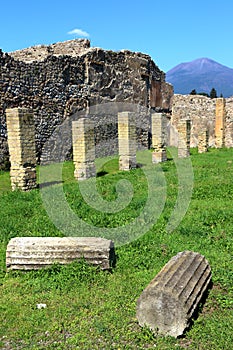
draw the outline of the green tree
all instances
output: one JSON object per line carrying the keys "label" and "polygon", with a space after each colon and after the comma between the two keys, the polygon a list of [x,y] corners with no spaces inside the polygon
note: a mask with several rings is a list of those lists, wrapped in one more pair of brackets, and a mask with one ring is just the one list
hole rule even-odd
{"label": "green tree", "polygon": [[190,93],[190,95],[196,95],[197,94],[196,89],[193,89]]}
{"label": "green tree", "polygon": [[198,94],[203,96],[210,97],[208,93],[202,92],[198,93]]}
{"label": "green tree", "polygon": [[216,88],[212,88],[210,92],[210,98],[217,98],[217,93],[215,89]]}

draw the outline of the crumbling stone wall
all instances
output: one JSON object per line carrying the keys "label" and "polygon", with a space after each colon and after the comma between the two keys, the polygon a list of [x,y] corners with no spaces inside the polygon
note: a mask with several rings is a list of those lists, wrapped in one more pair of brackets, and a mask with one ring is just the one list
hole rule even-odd
{"label": "crumbling stone wall", "polygon": [[73,58],[68,56],[63,59],[59,57],[49,56],[44,62],[36,61],[32,63],[27,63],[15,60],[10,55],[0,52],[0,67],[1,71],[0,92],[0,119],[1,141],[2,146],[0,156],[0,164],[7,158],[7,133],[5,112],[6,108],[24,107],[33,109],[35,118],[36,136],[36,143],[37,157],[40,157],[42,147],[57,125],[61,124],[65,117],[64,113],[71,96],[76,99],[80,99],[80,105],[83,103],[82,98],[81,84],[83,84],[84,78],[84,59],[80,57]]}
{"label": "crumbling stone wall", "polygon": [[[172,103],[172,112],[171,123],[177,130],[179,121],[183,119],[187,119],[191,121],[191,134],[190,147],[198,147],[198,135],[202,133],[207,128],[209,135],[209,146],[214,147],[215,145],[215,131],[216,109],[216,99],[211,99],[207,97],[200,95],[177,95],[179,94],[173,96]],[[233,98],[226,98],[226,112],[225,135],[225,147],[233,147]],[[171,145],[177,146],[178,142],[177,134],[174,130],[171,134],[170,141]]]}
{"label": "crumbling stone wall", "polygon": [[[165,74],[159,69],[148,55],[123,50],[119,52],[108,51],[98,48],[91,48],[89,40],[80,40],[76,39],[48,46],[42,45],[8,54],[0,51],[0,71],[1,75],[0,86],[0,166],[8,159],[7,136],[5,112],[6,108],[23,107],[34,109],[36,136],[36,147],[37,159],[40,159],[42,148],[53,132],[56,127],[75,112],[94,105],[107,102],[125,102],[136,103],[146,107],[152,107],[159,110],[171,110],[171,98],[173,94],[173,87],[165,82]],[[98,124],[98,116],[92,115],[93,119],[97,121],[95,138],[97,143],[109,139],[116,139],[110,147],[102,147],[107,152],[117,152],[118,147],[117,140],[117,114],[112,125],[108,125],[108,121]],[[144,113],[138,117],[142,119],[143,129],[138,131],[138,137],[143,145],[148,145],[149,116]]]}
{"label": "crumbling stone wall", "polygon": [[49,45],[39,45],[15,51],[10,53],[11,56],[17,60],[25,62],[30,63],[34,61],[41,61],[45,60],[49,56],[61,56],[68,55],[74,57],[82,54],[86,52],[90,49],[90,41],[86,39],[74,39],[76,40],[71,40],[63,42],[60,42]]}

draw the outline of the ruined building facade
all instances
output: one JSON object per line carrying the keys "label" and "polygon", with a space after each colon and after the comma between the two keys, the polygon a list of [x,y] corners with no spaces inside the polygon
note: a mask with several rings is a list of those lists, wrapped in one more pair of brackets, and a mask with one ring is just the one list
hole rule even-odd
{"label": "ruined building facade", "polygon": [[[17,107],[30,109],[34,115],[36,154],[37,163],[41,160],[45,152],[43,147],[51,137],[58,126],[67,123],[66,128],[62,130],[65,139],[71,139],[72,123],[71,117],[76,112],[85,111],[84,114],[93,120],[95,127],[95,145],[96,157],[100,156],[118,153],[118,140],[117,113],[127,110],[108,110],[103,117],[101,108],[95,110],[95,106],[102,106],[108,103],[128,103],[138,106],[136,125],[138,121],[141,127],[137,126],[137,143],[147,148],[151,143],[150,135],[151,129],[150,110],[167,113],[170,120],[169,137],[168,144],[178,147],[178,137],[177,133],[179,122],[183,120],[190,120],[190,147],[196,147],[200,136],[205,132],[208,132],[208,146],[216,147],[216,112],[217,100],[198,95],[174,95],[172,86],[165,82],[165,75],[156,65],[149,55],[124,50],[117,52],[104,50],[99,48],[91,48],[89,40],[83,39],[77,39],[45,46],[41,45],[9,53],[3,53],[0,49],[0,169],[9,164],[9,153],[7,140],[6,109]],[[225,99],[224,140],[224,146],[233,147],[233,97]],[[67,157],[71,155],[71,149]]]}
{"label": "ruined building facade", "polygon": [[[125,50],[117,52],[109,51],[98,48],[91,48],[89,40],[78,39],[46,46],[42,45],[6,54],[0,51],[0,167],[8,161],[8,153],[6,119],[6,109],[17,107],[29,108],[33,110],[34,114],[36,134],[36,149],[37,159],[40,159],[42,148],[58,125],[62,124],[64,120],[70,117],[75,111],[86,110],[90,107],[108,102],[130,102],[138,105],[163,111],[171,111],[171,101],[173,94],[173,87],[165,82],[165,74],[159,69],[148,55]],[[117,131],[117,118],[116,123],[109,126],[105,123],[96,128],[96,140],[111,138]],[[143,122],[144,130],[140,136],[142,143],[146,145],[149,141],[147,131],[150,127],[149,116],[144,113],[140,118],[144,118]],[[111,152],[117,149],[117,144],[112,147]]]}
{"label": "ruined building facade", "polygon": [[[209,137],[208,146],[211,147],[218,147],[216,136],[216,116],[218,103],[224,101],[224,122],[223,129],[224,138],[222,146],[233,147],[233,97],[222,99],[213,99],[199,95],[174,95],[172,99],[172,110],[171,123],[176,131],[180,120],[189,120],[191,124],[191,134],[190,147],[198,147],[198,137],[207,129]],[[176,146],[178,145],[178,139],[175,131],[170,136],[170,144]]]}

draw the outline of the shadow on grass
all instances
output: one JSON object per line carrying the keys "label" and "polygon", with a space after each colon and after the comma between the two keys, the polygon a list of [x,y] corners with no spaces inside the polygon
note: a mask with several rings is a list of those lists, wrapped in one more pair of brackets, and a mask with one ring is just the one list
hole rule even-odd
{"label": "shadow on grass", "polygon": [[100,171],[98,172],[97,173],[97,177],[101,177],[106,175],[110,173],[106,171]]}
{"label": "shadow on grass", "polygon": [[37,188],[43,188],[51,186],[58,184],[61,184],[65,182],[63,181],[53,181],[49,182],[45,182],[37,185]]}

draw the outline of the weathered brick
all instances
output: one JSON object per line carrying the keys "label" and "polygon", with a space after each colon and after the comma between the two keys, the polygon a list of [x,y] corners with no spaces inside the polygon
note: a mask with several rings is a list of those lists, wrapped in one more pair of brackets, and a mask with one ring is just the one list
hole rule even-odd
{"label": "weathered brick", "polygon": [[36,162],[35,139],[35,135],[34,116],[31,110],[23,108],[15,108],[11,109],[7,109],[6,112],[7,127],[8,133],[8,143],[10,156],[11,168],[10,172],[11,180],[11,185],[13,190],[18,189],[24,190],[24,191],[36,188]]}

